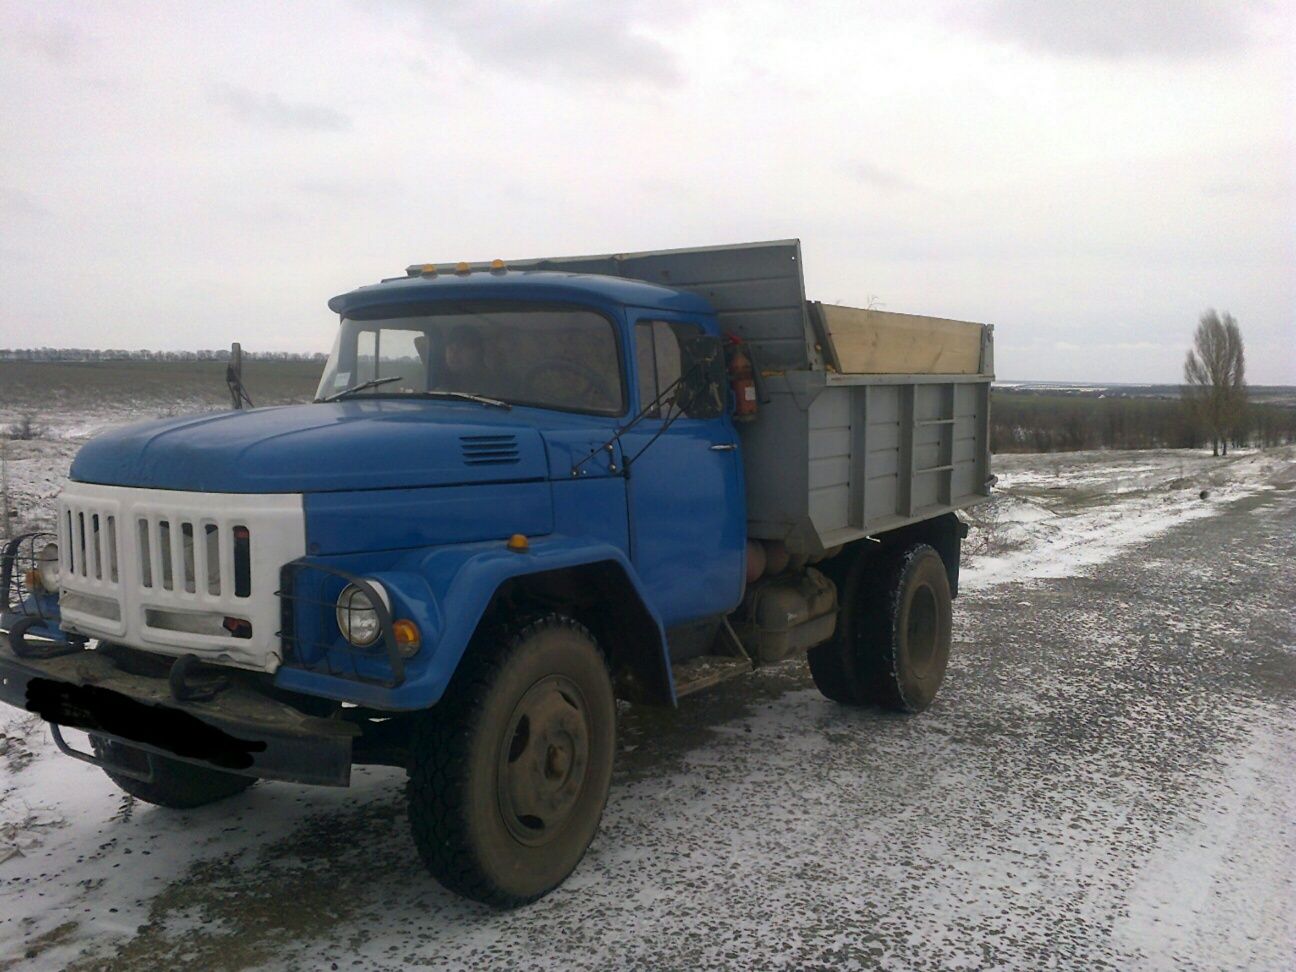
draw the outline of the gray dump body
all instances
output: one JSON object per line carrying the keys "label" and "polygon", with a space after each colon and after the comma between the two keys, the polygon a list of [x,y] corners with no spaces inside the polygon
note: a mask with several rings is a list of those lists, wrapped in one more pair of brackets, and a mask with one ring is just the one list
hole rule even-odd
{"label": "gray dump body", "polygon": [[[680,250],[507,261],[511,269],[542,269],[630,277],[702,295],[716,308],[722,328],[743,338],[754,350],[765,397],[754,420],[739,425],[744,455],[750,537],[784,541],[793,553],[815,555],[828,548],[975,504],[990,492],[989,391],[993,375],[992,327],[978,324],[971,364],[963,373],[850,373],[842,364],[853,360],[829,326],[832,310],[866,317],[868,313],[806,301],[799,240]],[[926,320],[937,326],[956,323],[907,317],[905,325]]]}

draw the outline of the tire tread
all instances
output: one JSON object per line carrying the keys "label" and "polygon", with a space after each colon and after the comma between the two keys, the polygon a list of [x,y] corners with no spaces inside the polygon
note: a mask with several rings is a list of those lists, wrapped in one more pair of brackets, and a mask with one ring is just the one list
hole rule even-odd
{"label": "tire tread", "polygon": [[907,547],[886,551],[868,562],[862,556],[841,581],[845,589],[839,630],[832,640],[809,651],[810,672],[821,693],[830,700],[849,705],[873,705],[899,712],[914,713],[926,707],[906,697],[900,670],[900,616],[906,580],[916,560],[930,556],[939,559],[939,553],[927,543],[915,543]]}

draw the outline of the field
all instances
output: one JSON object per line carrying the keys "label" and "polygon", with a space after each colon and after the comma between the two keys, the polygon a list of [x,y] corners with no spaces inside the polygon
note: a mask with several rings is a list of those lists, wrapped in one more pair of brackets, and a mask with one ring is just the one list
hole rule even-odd
{"label": "field", "polygon": [[[0,713],[0,969],[395,969],[407,967],[686,968],[758,967],[1288,969],[1296,943],[1296,643],[1296,446],[1213,458],[1199,450],[1103,451],[996,456],[997,497],[972,513],[950,675],[934,709],[913,719],[840,708],[819,697],[798,659],[686,699],[675,713],[623,706],[616,779],[600,835],[571,881],[537,905],[497,914],[447,895],[419,869],[405,824],[400,770],[360,767],[347,791],[262,783],[232,800],[188,813],[155,809],[123,795],[96,769],[60,756],[38,722],[11,709]],[[222,368],[142,369],[124,383],[62,364],[36,381],[1,385],[0,421],[41,403],[42,438],[7,444],[10,487],[23,524],[46,526],[66,463],[91,427],[178,408],[177,400],[223,407]],[[277,383],[282,400],[308,399],[314,387],[304,373]],[[254,400],[273,400],[247,369]],[[99,405],[110,384],[118,406]]]}
{"label": "field", "polygon": [[[211,361],[20,362],[0,360],[0,452],[8,472],[11,510],[16,513],[13,531],[41,528],[53,520],[52,500],[78,446],[92,434],[110,426],[147,419],[229,409],[231,400],[225,382],[225,363]],[[312,401],[322,368],[318,361],[250,361],[244,364],[244,382],[256,405],[275,405]],[[2,433],[27,424],[29,438],[5,438]]]}
{"label": "field", "polygon": [[[83,436],[97,428],[122,421],[229,408],[230,398],[225,382],[226,364],[215,361],[25,362],[0,360],[0,431],[29,415],[44,438],[74,438]],[[244,382],[258,406],[312,400],[323,366],[317,361],[248,361],[243,365]]]}

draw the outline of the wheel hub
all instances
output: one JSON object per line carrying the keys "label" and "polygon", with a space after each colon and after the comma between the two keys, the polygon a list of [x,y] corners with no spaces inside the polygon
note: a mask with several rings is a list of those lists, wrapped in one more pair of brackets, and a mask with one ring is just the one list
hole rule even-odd
{"label": "wheel hub", "polygon": [[915,676],[921,679],[929,675],[936,652],[939,635],[938,609],[935,596],[930,587],[924,584],[915,588],[910,601],[906,629],[906,640],[910,666]]}
{"label": "wheel hub", "polygon": [[575,685],[563,676],[549,676],[529,689],[515,707],[503,742],[499,767],[498,789],[501,814],[510,832],[521,842],[534,845],[547,842],[562,828],[582,794],[589,760],[590,738],[589,716],[582,697]]}

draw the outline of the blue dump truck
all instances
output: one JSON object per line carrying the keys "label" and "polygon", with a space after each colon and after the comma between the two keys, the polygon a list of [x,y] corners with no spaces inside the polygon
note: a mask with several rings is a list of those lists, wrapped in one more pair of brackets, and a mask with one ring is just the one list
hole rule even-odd
{"label": "blue dump truck", "polygon": [[60,750],[98,766],[127,794],[162,807],[191,808],[234,795],[261,779],[346,787],[354,764],[405,768],[412,839],[432,874],[450,889],[503,908],[530,902],[559,885],[580,862],[599,825],[612,778],[618,700],[665,707],[716,682],[806,651],[815,684],[831,701],[917,713],[931,704],[947,668],[963,531],[955,512],[989,496],[988,408],[993,356],[990,326],[807,302],[797,240],[645,253],[412,266],[402,275],[331,299],[340,324],[314,403],[155,420],[102,433],[78,451],[58,503],[57,532],[13,539],[0,562],[0,699],[48,720]]}

